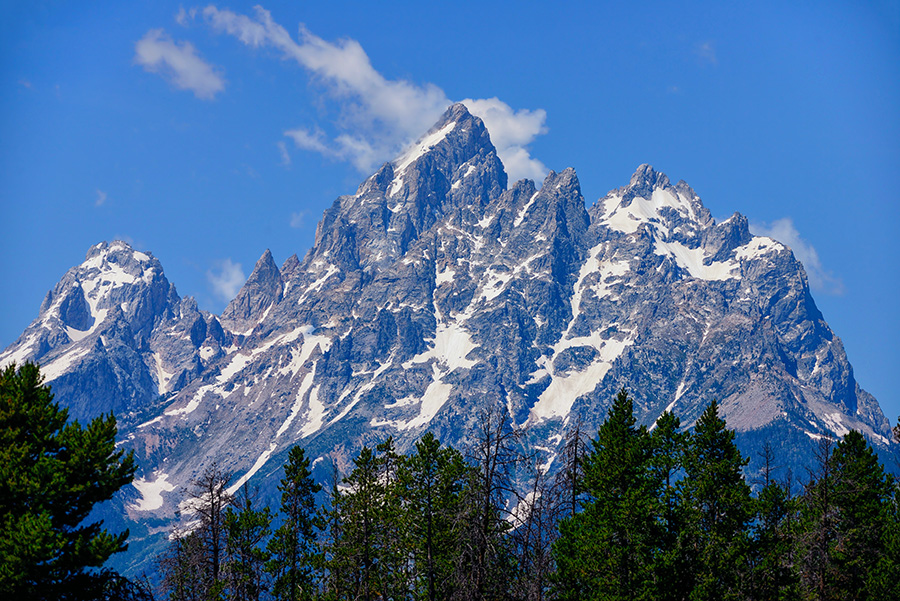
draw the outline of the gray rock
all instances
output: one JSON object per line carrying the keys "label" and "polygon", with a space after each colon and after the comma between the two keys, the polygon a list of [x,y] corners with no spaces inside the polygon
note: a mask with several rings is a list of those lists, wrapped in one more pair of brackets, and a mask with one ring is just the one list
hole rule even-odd
{"label": "gray rock", "polygon": [[841,343],[814,304],[803,268],[786,245],[751,234],[742,214],[717,224],[690,186],[669,178],[642,164],[625,187],[615,189],[586,210],[575,171],[550,172],[539,189],[529,180],[510,186],[483,123],[455,104],[419,143],[361,183],[356,194],[338,198],[319,223],[314,244],[301,261],[291,256],[279,270],[267,250],[242,289],[219,318],[198,310],[192,299],[179,299],[156,260],[119,242],[92,248],[85,263],[68,272],[43,303],[39,317],[0,358],[0,364],[32,358],[45,364],[58,399],[82,416],[112,410],[123,413],[122,436],[138,456],[144,482],[168,483],[161,506],[135,505],[138,489],[120,506],[131,519],[172,518],[183,488],[212,460],[236,475],[235,487],[250,477],[272,492],[280,463],[291,445],[302,444],[321,470],[330,456],[344,470],[360,447],[391,435],[403,451],[428,429],[455,447],[466,444],[480,405],[499,405],[527,432],[525,443],[551,471],[567,425],[579,416],[589,431],[600,426],[616,393],[623,385],[633,393],[638,421],[651,427],[665,410],[674,411],[689,428],[712,399],[717,399],[745,454],[753,458],[767,440],[779,449],[781,463],[799,473],[810,462],[817,439],[859,429],[884,456],[896,453],[889,426],[875,399],[859,387]]}

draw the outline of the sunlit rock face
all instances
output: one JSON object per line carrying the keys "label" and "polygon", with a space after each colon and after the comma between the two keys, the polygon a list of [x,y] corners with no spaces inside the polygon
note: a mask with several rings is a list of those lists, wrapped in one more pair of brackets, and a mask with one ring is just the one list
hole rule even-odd
{"label": "sunlit rock face", "polygon": [[749,233],[746,217],[737,214],[718,224],[688,184],[672,182],[648,165],[641,165],[627,183],[586,208],[574,169],[549,173],[538,189],[534,181],[509,182],[483,123],[456,104],[415,145],[364,181],[354,195],[339,197],[318,224],[314,246],[300,259],[293,255],[279,268],[267,250],[242,289],[220,317],[199,310],[192,298],[180,299],[156,259],[121,242],[100,243],[50,291],[32,325],[0,357],[0,364],[38,360],[59,401],[81,419],[111,410],[118,415],[124,447],[136,451],[141,478],[118,505],[134,521],[173,516],[186,485],[212,461],[234,474],[234,488],[250,479],[272,491],[288,448],[302,444],[322,474],[333,459],[343,469],[361,446],[392,436],[403,451],[428,429],[455,447],[466,443],[481,405],[501,407],[515,424],[528,428],[523,444],[540,456],[535,461],[552,471],[567,426],[579,417],[589,432],[601,424],[616,392],[624,385],[633,393],[638,420],[650,428],[664,410],[674,411],[688,428],[714,398],[751,460],[767,440],[797,474],[810,462],[817,439],[859,429],[881,453],[893,453],[889,425],[874,398],[858,386],[840,341],[817,310],[802,267],[785,244]]}

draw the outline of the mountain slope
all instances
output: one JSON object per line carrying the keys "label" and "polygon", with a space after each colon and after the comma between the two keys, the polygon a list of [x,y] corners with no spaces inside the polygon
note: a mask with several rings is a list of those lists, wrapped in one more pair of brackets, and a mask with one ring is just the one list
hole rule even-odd
{"label": "mountain slope", "polygon": [[454,105],[418,143],[362,183],[355,194],[339,197],[319,222],[314,245],[301,260],[291,256],[279,270],[268,250],[220,318],[198,310],[191,299],[180,299],[156,260],[119,242],[92,248],[85,263],[67,273],[42,306],[40,316],[0,358],[0,364],[32,358],[43,363],[59,400],[82,416],[110,410],[122,413],[122,432],[144,472],[123,508],[134,519],[171,516],[181,497],[179,491],[212,461],[235,474],[234,489],[252,477],[270,487],[288,447],[300,443],[317,462],[329,456],[343,468],[360,447],[393,435],[402,450],[429,429],[449,444],[464,445],[481,405],[504,407],[516,424],[527,427],[526,443],[550,470],[567,425],[577,415],[589,430],[599,426],[617,389],[628,386],[640,421],[651,426],[665,409],[674,410],[689,426],[714,397],[750,457],[768,440],[781,450],[784,463],[798,469],[809,462],[816,439],[859,428],[880,451],[893,454],[889,425],[874,398],[859,387],[842,346],[814,304],[802,266],[784,244],[752,234],[740,213],[717,224],[694,191],[643,164],[623,186],[586,208],[574,169],[549,174],[539,189],[530,180],[509,184],[485,126],[461,105]]}

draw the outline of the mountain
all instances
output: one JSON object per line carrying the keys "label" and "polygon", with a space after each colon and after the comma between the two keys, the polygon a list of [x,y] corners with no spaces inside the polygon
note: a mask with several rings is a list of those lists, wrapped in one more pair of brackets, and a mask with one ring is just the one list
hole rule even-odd
{"label": "mountain", "polygon": [[301,260],[293,255],[279,268],[267,250],[238,294],[219,317],[199,310],[192,299],[180,299],[156,259],[121,242],[92,246],[84,263],[68,272],[44,301],[38,318],[0,357],[0,365],[30,359],[41,363],[58,399],[80,417],[116,411],[126,447],[135,449],[143,473],[119,506],[133,520],[169,519],[182,497],[182,489],[212,461],[235,474],[234,489],[251,478],[271,488],[288,448],[300,443],[323,471],[328,457],[345,469],[359,448],[393,435],[401,451],[429,429],[445,442],[462,447],[484,405],[504,408],[516,424],[527,427],[525,443],[550,470],[568,424],[578,416],[589,430],[598,428],[617,390],[625,385],[633,394],[638,421],[652,427],[661,412],[672,409],[688,428],[712,399],[717,399],[745,454],[753,458],[767,440],[798,474],[811,460],[817,439],[859,429],[885,457],[898,451],[876,400],[858,386],[839,338],[831,331],[812,299],[804,269],[785,244],[749,233],[747,219],[738,213],[718,224],[686,182],[674,183],[648,165],[641,165],[628,182],[587,208],[574,169],[549,173],[540,188],[527,179],[510,185],[484,124],[458,103],[418,142],[325,210],[312,247]]}

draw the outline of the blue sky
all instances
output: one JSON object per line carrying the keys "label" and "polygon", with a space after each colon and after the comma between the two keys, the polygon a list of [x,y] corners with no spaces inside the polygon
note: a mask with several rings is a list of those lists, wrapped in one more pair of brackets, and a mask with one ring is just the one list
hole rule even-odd
{"label": "blue sky", "polygon": [[791,245],[807,267],[818,306],[844,343],[860,384],[877,397],[893,423],[900,412],[897,238],[900,227],[900,2],[608,3],[452,2],[299,2],[196,5],[176,2],[6,2],[0,39],[0,348],[10,344],[35,316],[45,292],[98,241],[121,238],[157,255],[181,295],[195,296],[201,307],[218,313],[267,247],[279,262],[308,250],[323,210],[429,125],[448,101],[469,100],[491,118],[488,124],[512,175],[536,175],[547,169],[576,168],[588,204],[624,183],[641,162],[690,183],[718,219],[741,211],[757,228]]}

